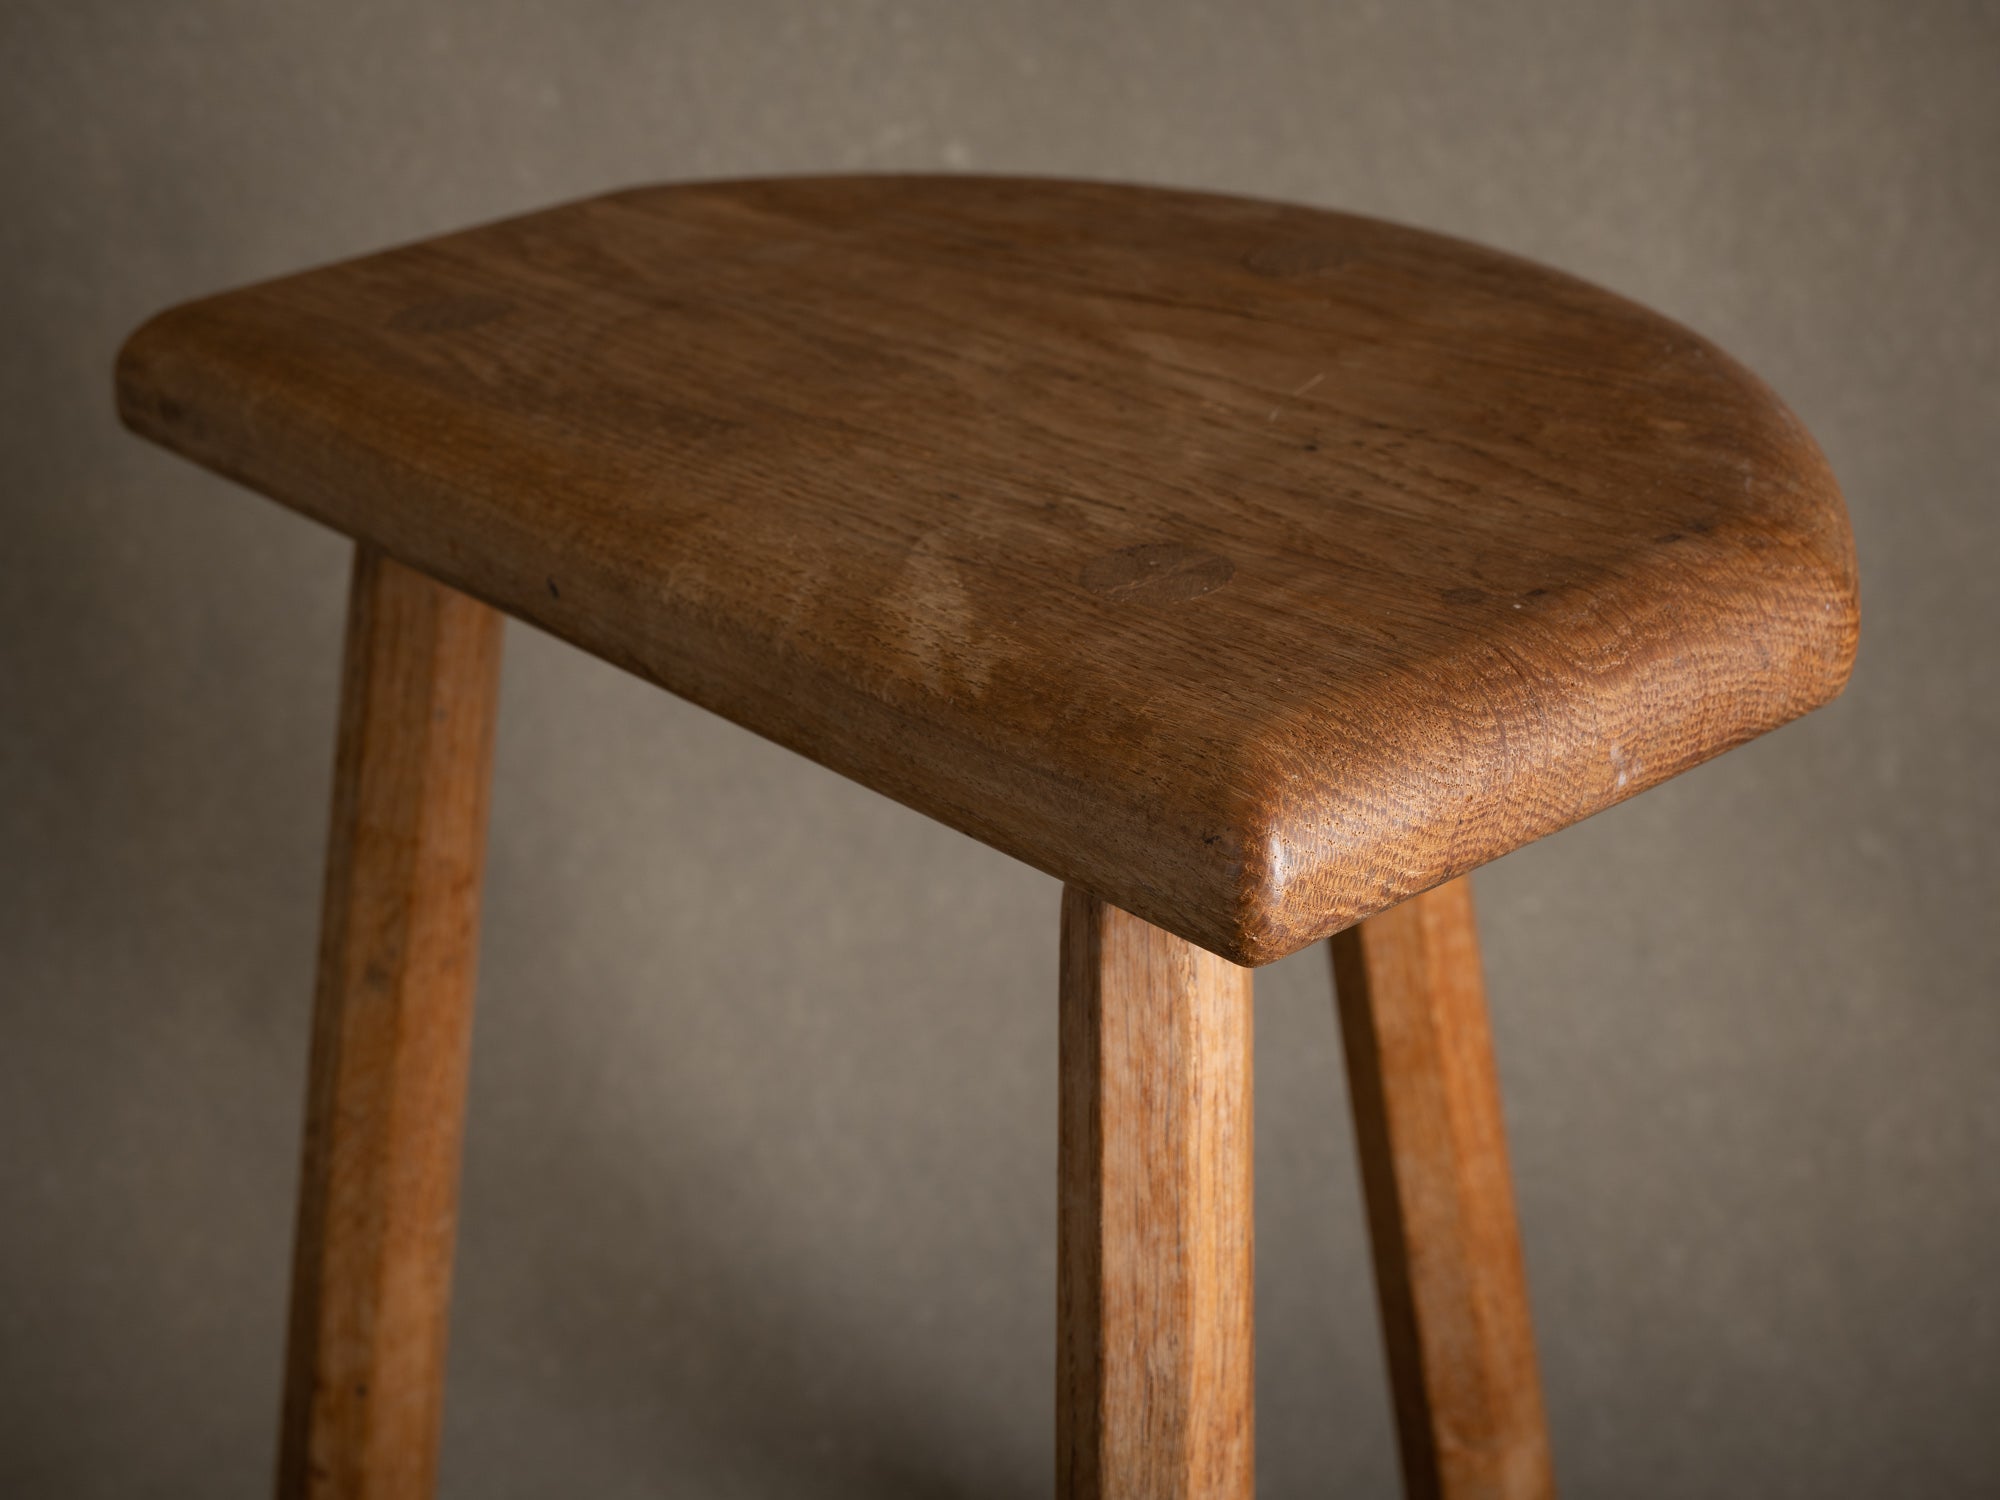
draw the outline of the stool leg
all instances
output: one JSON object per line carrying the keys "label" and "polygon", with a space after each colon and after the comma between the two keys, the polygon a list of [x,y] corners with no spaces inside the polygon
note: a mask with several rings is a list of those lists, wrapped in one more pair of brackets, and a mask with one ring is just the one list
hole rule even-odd
{"label": "stool leg", "polygon": [[415,1500],[432,1492],[437,1450],[480,887],[498,676],[501,616],[364,546],[357,550],[350,601],[295,1251],[278,1491],[281,1500]]}
{"label": "stool leg", "polygon": [[1554,1484],[1508,1166],[1469,883],[1463,878],[1391,908],[1330,941],[1407,1495],[1512,1500],[1553,1496]]}
{"label": "stool leg", "polygon": [[1248,1500],[1253,1493],[1252,1138],[1251,973],[1071,887],[1063,896],[1061,939],[1057,1434],[1057,1493],[1064,1500]]}

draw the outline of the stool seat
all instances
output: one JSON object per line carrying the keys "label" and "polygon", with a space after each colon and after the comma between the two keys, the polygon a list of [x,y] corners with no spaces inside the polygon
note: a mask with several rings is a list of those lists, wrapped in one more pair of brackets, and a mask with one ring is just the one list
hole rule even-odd
{"label": "stool seat", "polygon": [[1664,318],[1563,274],[1440,236],[1337,213],[1180,191],[1016,179],[884,177],[751,181],[622,191],[234,291],[165,312],[132,336],[117,365],[120,414],[135,431],[1240,965],[1268,962],[1566,825],[1823,703],[1844,684],[1857,637],[1856,575],[1844,507],[1819,450],[1774,394],[1716,347]]}

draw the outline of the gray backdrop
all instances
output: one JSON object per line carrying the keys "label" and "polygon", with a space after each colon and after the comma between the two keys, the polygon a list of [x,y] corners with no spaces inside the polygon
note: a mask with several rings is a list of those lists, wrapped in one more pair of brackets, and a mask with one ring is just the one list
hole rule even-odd
{"label": "gray backdrop", "polygon": [[[167,302],[621,183],[709,175],[906,167],[1086,174],[1235,190],[1360,210],[1482,239],[1601,281],[1691,323],[1770,378],[1820,437],[1851,499],[1866,617],[1855,683],[1835,707],[1483,872],[1477,880],[1557,1460],[1570,1496],[1968,1496],[2000,1493],[2000,923],[1995,465],[2000,437],[2000,7],[1922,3],[1130,4],[147,3],[8,2],[0,16],[0,1167],[0,1494],[16,1496],[255,1496],[270,1469],[347,544],[119,432],[108,377],[120,336]],[[524,628],[508,644],[442,1487],[452,1496],[1037,1496],[1051,1487],[1056,886],[1048,879]],[[1265,1495],[1390,1495],[1395,1466],[1325,957],[1313,950],[1259,973],[1259,1444]]]}

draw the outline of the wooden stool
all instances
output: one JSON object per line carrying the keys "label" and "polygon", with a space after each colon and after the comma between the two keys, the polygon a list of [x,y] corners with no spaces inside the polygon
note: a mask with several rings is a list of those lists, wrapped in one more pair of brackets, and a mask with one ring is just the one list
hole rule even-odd
{"label": "wooden stool", "polygon": [[119,411],[130,428],[357,539],[312,1057],[279,1488],[283,1496],[423,1496],[435,1462],[501,611],[525,620],[1066,881],[1062,908],[1057,1483],[1063,1497],[1247,1497],[1253,1491],[1250,969],[1330,936],[1406,1484],[1411,1495],[1539,1496],[1553,1487],[1465,872],[1823,704],[1843,686],[1858,635],[1854,561],[1841,498],[1813,441],[1766,387],[1707,341],[1569,276],[1445,238],[1335,213],[1200,194],[1049,181],[863,177],[677,186],[612,194],[224,294],[166,312],[132,337],[118,361]]}

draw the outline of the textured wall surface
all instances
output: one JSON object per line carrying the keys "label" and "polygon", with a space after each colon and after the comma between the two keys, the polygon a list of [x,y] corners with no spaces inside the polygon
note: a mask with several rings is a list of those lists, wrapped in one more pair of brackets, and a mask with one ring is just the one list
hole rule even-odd
{"label": "textured wall surface", "polygon": [[[1559,1469],[1570,1496],[1983,1496],[2000,1488],[2000,669],[2000,253],[2000,9],[1975,3],[1096,4],[556,3],[11,3],[0,21],[0,1316],[0,1493],[15,1496],[254,1496],[270,1471],[347,544],[118,432],[108,374],[119,338],[170,300],[641,179],[828,169],[955,168],[1114,176],[1295,198],[1445,229],[1548,261],[1651,303],[1715,338],[1775,384],[1820,438],[1851,499],[1866,616],[1856,681],[1833,708],[1485,871],[1477,881]],[[525,628],[508,642],[443,1478],[447,1495],[1035,1496],[1052,1471],[1055,884]],[[1260,1464],[1264,1495],[1391,1495],[1395,1460],[1323,952],[1259,971]]]}

